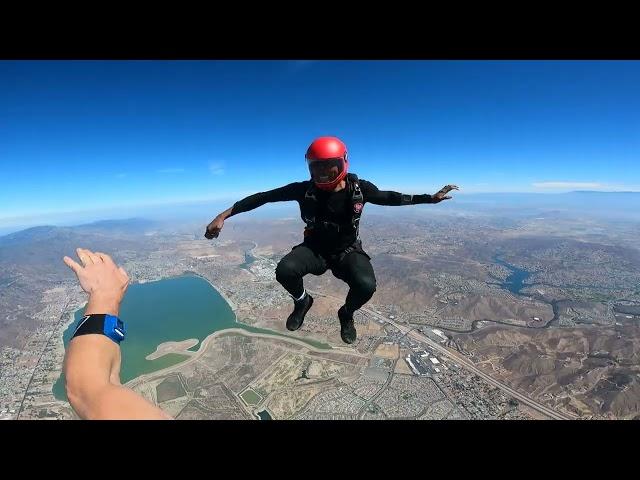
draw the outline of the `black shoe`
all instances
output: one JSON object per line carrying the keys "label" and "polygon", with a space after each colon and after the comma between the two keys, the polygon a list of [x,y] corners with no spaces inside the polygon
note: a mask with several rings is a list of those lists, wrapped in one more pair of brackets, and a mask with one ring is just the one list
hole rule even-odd
{"label": "black shoe", "polygon": [[289,316],[287,320],[286,324],[287,330],[294,331],[298,329],[302,326],[305,316],[307,312],[311,307],[313,303],[313,297],[307,293],[303,299],[299,301],[294,301],[294,310]]}
{"label": "black shoe", "polygon": [[343,341],[348,344],[354,343],[357,337],[357,333],[354,324],[353,315],[348,314],[343,306],[339,309],[338,314],[341,326],[341,337]]}

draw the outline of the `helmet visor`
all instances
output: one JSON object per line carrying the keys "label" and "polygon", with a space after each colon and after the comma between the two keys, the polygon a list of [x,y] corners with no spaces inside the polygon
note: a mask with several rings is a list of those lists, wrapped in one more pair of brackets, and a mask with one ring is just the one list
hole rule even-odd
{"label": "helmet visor", "polygon": [[329,183],[335,180],[344,170],[344,160],[341,158],[336,158],[334,159],[312,160],[308,159],[307,161],[312,180],[317,183]]}

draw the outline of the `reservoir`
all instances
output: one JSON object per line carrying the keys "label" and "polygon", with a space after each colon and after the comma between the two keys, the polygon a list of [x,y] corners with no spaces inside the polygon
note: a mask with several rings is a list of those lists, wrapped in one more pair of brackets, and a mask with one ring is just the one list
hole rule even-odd
{"label": "reservoir", "polygon": [[531,272],[517,267],[508,263],[497,257],[493,258],[497,264],[501,265],[508,269],[510,273],[507,277],[501,284],[502,288],[504,288],[515,294],[519,294],[521,290],[527,286],[524,282],[531,274]]}
{"label": "reservoir", "polygon": [[[204,279],[194,274],[152,282],[130,285],[121,306],[120,315],[127,327],[127,338],[120,344],[122,353],[121,382],[124,384],[137,376],[170,367],[186,359],[185,355],[169,354],[154,360],[146,360],[146,356],[154,352],[159,344],[169,341],[180,341],[193,338],[199,339],[199,343],[189,350],[197,350],[204,339],[213,332],[230,328],[240,328],[255,333],[262,333],[292,338],[306,343],[317,348],[330,349],[329,345],[295,336],[282,334],[272,330],[257,328],[237,322],[233,311],[221,295]],[[74,330],[84,311],[84,307],[75,312],[75,321],[64,331],[63,338],[65,349]],[[53,387],[53,394],[57,399],[66,400],[62,374]]]}

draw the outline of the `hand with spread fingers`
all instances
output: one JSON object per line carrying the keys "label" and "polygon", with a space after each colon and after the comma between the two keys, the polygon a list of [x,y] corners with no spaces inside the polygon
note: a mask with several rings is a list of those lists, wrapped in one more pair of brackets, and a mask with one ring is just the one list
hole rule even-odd
{"label": "hand with spread fingers", "polygon": [[63,257],[65,264],[74,271],[83,290],[90,295],[89,302],[85,314],[100,313],[108,313],[117,316],[120,304],[128,287],[129,281],[128,275],[122,267],[118,267],[109,255],[99,252],[93,252],[87,249],[77,248],[76,252],[81,263],[79,264],[68,256]]}
{"label": "hand with spread fingers", "polygon": [[440,190],[432,196],[432,203],[438,203],[444,200],[451,199],[452,197],[446,194],[453,190],[459,190],[459,188],[455,185],[446,185]]}

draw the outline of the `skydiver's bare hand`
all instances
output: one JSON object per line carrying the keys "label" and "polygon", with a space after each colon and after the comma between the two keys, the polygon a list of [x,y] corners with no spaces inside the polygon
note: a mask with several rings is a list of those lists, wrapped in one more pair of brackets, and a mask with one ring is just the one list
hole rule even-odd
{"label": "skydiver's bare hand", "polygon": [[446,194],[453,190],[459,190],[459,188],[455,185],[446,185],[440,190],[435,194],[432,197],[433,203],[439,203],[439,202],[444,200],[451,199],[452,197]]}
{"label": "skydiver's bare hand", "polygon": [[63,259],[66,265],[76,274],[82,289],[90,295],[88,304],[85,311],[86,315],[94,313],[118,315],[119,307],[129,284],[129,277],[125,270],[117,265],[109,255],[99,252],[94,252],[87,249],[77,248],[76,252],[80,260],[81,265],[66,255]]}
{"label": "skydiver's bare hand", "polygon": [[218,215],[206,228],[205,234],[205,238],[210,239],[217,238],[224,225],[224,218]]}

